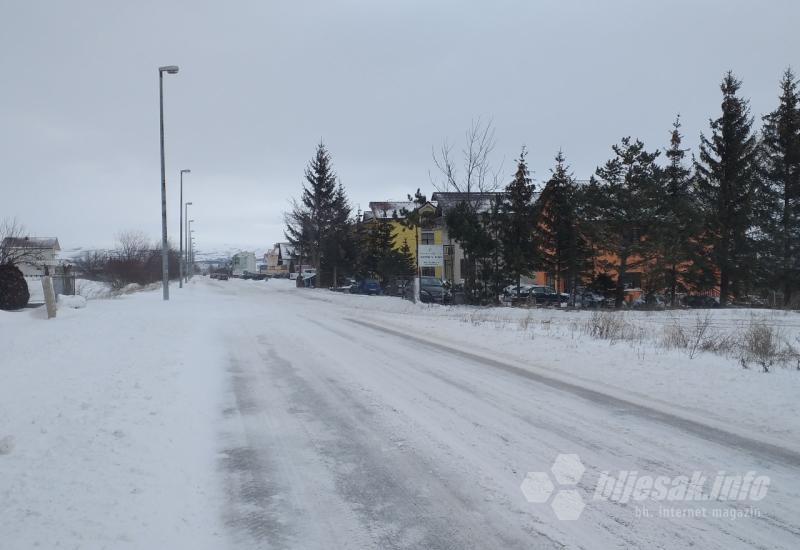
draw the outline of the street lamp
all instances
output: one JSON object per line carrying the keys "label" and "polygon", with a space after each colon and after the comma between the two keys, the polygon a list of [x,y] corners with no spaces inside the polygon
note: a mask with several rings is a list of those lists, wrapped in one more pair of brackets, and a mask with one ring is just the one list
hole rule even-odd
{"label": "street lamp", "polygon": [[[192,205],[192,202],[186,202],[184,205],[182,223],[182,227],[181,248],[182,252],[181,257],[181,262],[183,262],[183,266],[182,277],[185,277],[187,283],[188,281],[188,237],[189,239],[188,227],[187,228],[184,234],[184,226],[188,226],[188,210],[188,206]],[[184,241],[186,241],[186,245],[184,248]]]}
{"label": "street lamp", "polygon": [[163,103],[163,75],[165,72],[169,74],[177,74],[180,68],[171,65],[159,67],[159,90],[160,112],[160,145],[161,167],[161,188],[162,210],[162,276],[163,300],[169,300],[169,279],[168,256],[167,221],[166,198],[165,152],[164,151],[164,126]]}
{"label": "street lamp", "polygon": [[183,275],[184,271],[183,252],[183,209],[181,205],[183,205],[183,175],[186,173],[191,173],[191,169],[182,169],[180,172],[180,201],[179,205],[180,223],[180,245],[179,278],[179,287],[183,288]]}
{"label": "street lamp", "polygon": [[[191,225],[195,220],[192,219],[187,221],[187,266],[186,277],[188,281],[193,270],[193,264],[194,260],[192,256],[192,233],[195,231],[191,229]],[[188,217],[188,211],[187,214]]]}

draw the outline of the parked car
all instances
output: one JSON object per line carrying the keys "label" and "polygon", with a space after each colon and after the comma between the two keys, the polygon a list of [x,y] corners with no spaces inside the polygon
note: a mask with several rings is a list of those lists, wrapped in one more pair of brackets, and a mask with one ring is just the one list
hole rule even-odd
{"label": "parked car", "polygon": [[563,302],[567,302],[569,298],[568,294],[557,293],[552,287],[533,285],[530,290],[531,296],[535,301],[536,305],[559,305]]}
{"label": "parked car", "polygon": [[599,294],[592,292],[588,291],[580,294],[576,296],[576,306],[584,308],[598,308],[602,307],[606,298]]}
{"label": "parked car", "polygon": [[382,288],[379,281],[375,279],[362,279],[355,285],[351,288],[350,292],[354,294],[377,295],[382,295]]}
{"label": "parked car", "polygon": [[211,273],[210,276],[211,279],[220,280],[228,280],[228,275],[224,273]]}
{"label": "parked car", "polygon": [[[420,278],[420,301],[424,303],[442,303],[447,304],[452,303],[452,294],[449,288],[446,287],[442,280],[435,277],[424,276]],[[406,286],[406,298],[411,300],[414,288],[413,283]]]}
{"label": "parked car", "polygon": [[[515,283],[504,288],[503,291],[504,296],[511,298],[517,296],[517,286]],[[519,293],[520,297],[527,297],[530,293],[534,285],[523,285],[525,284],[519,286]]]}
{"label": "parked car", "polygon": [[644,295],[636,299],[630,304],[633,309],[661,310],[666,308],[666,303],[662,296],[658,295]]}
{"label": "parked car", "polygon": [[435,277],[420,277],[420,297],[421,301],[426,302],[426,300],[430,302],[447,304],[452,302],[452,293],[448,287],[442,280]]}
{"label": "parked car", "polygon": [[684,304],[690,308],[716,308],[720,307],[718,299],[711,296],[697,295],[687,295],[684,299]]}

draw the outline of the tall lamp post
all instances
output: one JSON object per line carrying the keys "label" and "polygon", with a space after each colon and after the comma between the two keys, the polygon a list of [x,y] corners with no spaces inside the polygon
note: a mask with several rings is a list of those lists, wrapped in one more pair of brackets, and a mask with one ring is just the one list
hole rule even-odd
{"label": "tall lamp post", "polygon": [[[192,235],[191,242],[191,257],[192,273],[192,278],[193,276],[195,262],[195,260],[194,253],[195,255],[196,242],[193,236]],[[191,232],[194,233],[194,231]]]}
{"label": "tall lamp post", "polygon": [[191,224],[195,221],[192,219],[187,221],[187,273],[186,271],[187,283],[193,270],[193,264],[194,260],[192,256],[192,233],[195,231],[191,229]]}
{"label": "tall lamp post", "polygon": [[184,216],[182,222],[182,238],[181,247],[182,251],[181,260],[184,266],[182,275],[185,279],[185,282],[188,282],[188,240],[189,238],[188,227],[185,228],[185,232],[183,226],[188,226],[188,207],[192,205],[192,202],[186,202],[184,205]]}
{"label": "tall lamp post", "polygon": [[162,213],[162,278],[163,300],[169,300],[169,283],[168,250],[167,225],[166,194],[165,158],[164,143],[163,84],[163,75],[165,72],[169,74],[177,74],[179,70],[178,66],[171,65],[159,67],[159,90],[160,112],[160,145],[161,167],[161,191]]}
{"label": "tall lamp post", "polygon": [[183,175],[186,173],[191,173],[191,169],[182,169],[180,172],[180,201],[179,205],[180,217],[180,242],[179,281],[179,288],[183,287],[184,264],[183,247],[183,206]]}

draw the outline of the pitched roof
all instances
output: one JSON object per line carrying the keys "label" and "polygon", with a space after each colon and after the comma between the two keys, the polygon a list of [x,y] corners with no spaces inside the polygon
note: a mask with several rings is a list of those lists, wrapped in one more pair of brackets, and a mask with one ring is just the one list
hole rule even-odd
{"label": "pitched roof", "polygon": [[369,207],[374,218],[382,219],[399,218],[405,218],[403,211],[412,211],[416,208],[416,204],[412,201],[384,201],[380,202],[370,202]]}
{"label": "pitched roof", "polygon": [[490,210],[493,202],[501,200],[504,193],[500,192],[479,192],[471,193],[449,192],[434,192],[431,198],[435,200],[441,205],[443,211],[447,211],[459,204],[468,201],[475,204],[477,212],[486,212]]}
{"label": "pitched roof", "polygon": [[18,238],[12,237],[7,237],[3,239],[3,246],[13,248],[25,248],[48,249],[53,249],[60,252],[60,246],[57,238],[47,238],[25,237]]}
{"label": "pitched roof", "polygon": [[418,208],[422,208],[428,205],[436,209],[437,205],[436,201],[429,201],[419,207],[416,202],[410,201],[383,201],[379,202],[369,202],[370,210],[364,212],[363,220],[376,219],[404,219],[407,215],[403,212],[412,212]]}

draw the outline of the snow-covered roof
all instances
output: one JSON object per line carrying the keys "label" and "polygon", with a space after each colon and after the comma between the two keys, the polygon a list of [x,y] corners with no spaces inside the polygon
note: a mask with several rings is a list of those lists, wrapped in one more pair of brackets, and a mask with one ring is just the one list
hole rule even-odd
{"label": "snow-covered roof", "polygon": [[53,249],[60,252],[60,246],[57,238],[48,238],[26,237],[17,238],[11,237],[7,237],[3,239],[3,246],[11,248],[25,248],[48,249]]}
{"label": "snow-covered roof", "polygon": [[434,192],[432,198],[441,205],[443,211],[447,211],[459,204],[465,202],[469,202],[475,205],[478,212],[486,212],[490,210],[493,203],[502,199],[503,192],[479,192],[471,193],[449,192]]}
{"label": "snow-covered roof", "polygon": [[403,211],[411,212],[416,208],[416,204],[412,201],[381,201],[379,202],[370,202],[369,205],[373,217],[379,219],[404,218]]}
{"label": "snow-covered roof", "polygon": [[[380,201],[369,203],[370,210],[364,212],[364,220],[375,219],[392,219],[397,218],[402,219],[406,217],[406,213],[416,210],[418,207],[417,203],[410,201]],[[434,200],[427,203],[435,208],[437,204]]]}

